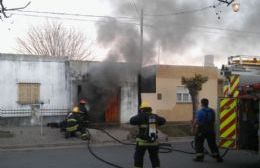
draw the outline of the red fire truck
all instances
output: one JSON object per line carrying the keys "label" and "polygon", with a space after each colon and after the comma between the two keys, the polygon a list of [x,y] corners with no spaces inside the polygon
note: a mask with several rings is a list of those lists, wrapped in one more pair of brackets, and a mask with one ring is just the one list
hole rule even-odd
{"label": "red fire truck", "polygon": [[260,117],[260,57],[240,56],[232,56],[228,58],[228,65],[224,66],[223,64],[221,71],[224,81],[223,92],[223,96],[219,98],[219,129],[220,147],[225,148],[234,149],[249,150],[257,152],[260,154],[260,123],[259,125]]}

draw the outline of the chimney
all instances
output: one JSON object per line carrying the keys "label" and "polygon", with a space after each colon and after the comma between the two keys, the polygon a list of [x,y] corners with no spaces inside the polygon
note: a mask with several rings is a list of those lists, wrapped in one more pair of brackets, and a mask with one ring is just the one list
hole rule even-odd
{"label": "chimney", "polygon": [[204,66],[213,67],[214,67],[214,55],[205,55],[204,60]]}

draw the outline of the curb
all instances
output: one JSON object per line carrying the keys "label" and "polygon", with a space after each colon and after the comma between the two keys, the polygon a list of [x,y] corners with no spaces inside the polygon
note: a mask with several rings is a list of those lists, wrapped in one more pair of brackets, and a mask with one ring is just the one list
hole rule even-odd
{"label": "curb", "polygon": [[[87,142],[88,141],[81,141],[83,142],[78,142],[72,143],[74,142],[66,143],[51,143],[41,144],[23,145],[10,145],[0,146],[0,150],[3,151],[23,150],[27,150],[46,149],[54,149],[65,148],[82,147],[86,146]],[[187,142],[191,142],[193,139],[193,137],[168,137],[168,140],[164,141],[159,141],[162,143],[176,143]],[[110,142],[105,141],[106,142],[91,142],[89,143],[93,146],[104,146],[119,145],[123,145],[115,141],[108,141]],[[134,142],[128,141],[122,141],[125,143],[132,143]]]}

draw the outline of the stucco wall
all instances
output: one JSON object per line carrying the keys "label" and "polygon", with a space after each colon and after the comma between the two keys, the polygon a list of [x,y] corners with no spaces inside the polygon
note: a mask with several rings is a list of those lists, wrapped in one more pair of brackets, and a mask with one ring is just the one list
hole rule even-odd
{"label": "stucco wall", "polygon": [[[183,66],[162,66],[164,65],[158,67],[156,82],[156,93],[142,93],[142,100],[147,100],[152,105],[153,111],[167,118],[167,121],[190,121],[192,118],[192,103],[176,103],[176,90],[177,86],[182,86],[181,81],[182,76],[188,77],[192,77],[196,74],[201,74],[204,76],[208,76],[208,81],[203,85],[202,89],[199,94],[199,99],[204,97],[208,98],[210,102],[210,106],[215,109],[217,108],[217,79],[218,73],[217,68],[211,67],[205,67]],[[161,93],[162,97],[162,100],[157,100],[157,93]]]}
{"label": "stucco wall", "polygon": [[121,96],[120,113],[120,123],[128,123],[130,118],[136,114],[137,114],[138,101],[137,88],[137,83],[132,82],[128,82],[123,85],[121,89]]}
{"label": "stucco wall", "polygon": [[53,59],[45,59],[41,57],[33,57],[18,55],[0,55],[0,73],[1,71],[0,80],[0,91],[1,95],[0,100],[0,107],[9,109],[8,108],[12,109],[19,108],[29,108],[29,105],[21,105],[17,103],[18,97],[18,83],[22,82],[27,83],[40,83],[40,100],[46,103],[42,107],[49,108],[68,108],[69,102],[69,86],[66,74],[66,68],[65,61]]}

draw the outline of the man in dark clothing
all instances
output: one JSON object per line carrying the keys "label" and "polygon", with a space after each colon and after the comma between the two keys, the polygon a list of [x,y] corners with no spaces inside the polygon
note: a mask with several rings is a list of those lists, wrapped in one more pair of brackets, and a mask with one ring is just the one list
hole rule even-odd
{"label": "man in dark clothing", "polygon": [[81,121],[81,125],[85,127],[88,127],[89,117],[89,105],[86,99],[80,99],[78,107],[79,107]]}
{"label": "man in dark clothing", "polygon": [[79,102],[79,105],[78,105],[81,115],[82,113],[83,118],[87,120],[88,119],[89,107],[87,100],[83,99],[82,98]]}
{"label": "man in dark clothing", "polygon": [[159,153],[159,144],[157,138],[158,138],[157,131],[157,126],[159,126],[165,124],[166,120],[164,118],[152,113],[152,109],[147,102],[143,102],[140,108],[140,110],[138,114],[132,117],[131,116],[130,123],[131,125],[135,125],[139,126],[139,134],[137,135],[136,144],[136,148],[134,156],[134,164],[135,168],[142,168],[143,166],[143,160],[145,153],[146,150],[148,150],[150,158],[152,165],[153,168],[159,168],[160,166]]}
{"label": "man in dark clothing", "polygon": [[204,140],[206,139],[213,156],[218,162],[222,162],[224,160],[220,157],[218,148],[216,144],[216,136],[214,127],[215,121],[215,114],[214,110],[208,107],[209,102],[208,99],[205,98],[201,99],[201,109],[197,111],[195,121],[193,125],[193,130],[195,134],[195,143],[196,157],[192,160],[202,162],[204,159]]}

